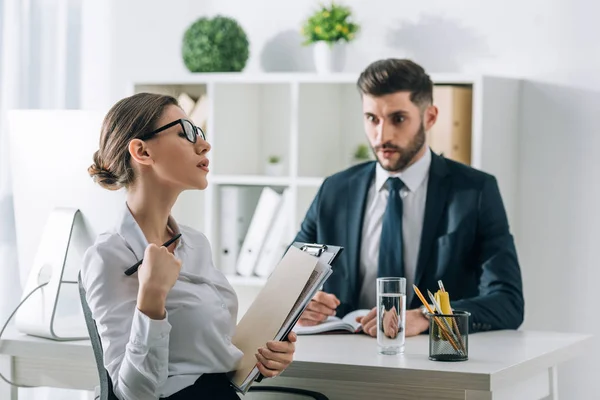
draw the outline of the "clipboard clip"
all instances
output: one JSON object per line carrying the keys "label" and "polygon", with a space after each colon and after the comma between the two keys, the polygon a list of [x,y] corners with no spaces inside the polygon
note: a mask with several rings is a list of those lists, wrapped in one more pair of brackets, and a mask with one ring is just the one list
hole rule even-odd
{"label": "clipboard clip", "polygon": [[306,252],[316,257],[320,257],[321,256],[323,252],[327,251],[327,245],[323,244],[305,244],[299,249]]}

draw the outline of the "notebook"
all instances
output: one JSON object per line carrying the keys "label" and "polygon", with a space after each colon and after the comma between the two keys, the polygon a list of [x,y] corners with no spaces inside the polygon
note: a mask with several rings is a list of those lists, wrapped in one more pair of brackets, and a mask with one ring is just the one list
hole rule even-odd
{"label": "notebook", "polygon": [[293,330],[299,335],[306,335],[324,333],[357,333],[362,332],[362,327],[360,323],[355,321],[357,317],[363,317],[368,314],[369,310],[361,309],[349,313],[342,318],[331,316],[324,322],[318,325],[312,326],[306,326],[296,325]]}

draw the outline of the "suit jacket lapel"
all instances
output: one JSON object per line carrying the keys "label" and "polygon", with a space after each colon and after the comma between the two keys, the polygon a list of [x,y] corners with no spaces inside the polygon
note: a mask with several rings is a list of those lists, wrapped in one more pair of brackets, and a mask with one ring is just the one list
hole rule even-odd
{"label": "suit jacket lapel", "polygon": [[415,274],[415,285],[419,286],[425,271],[427,268],[432,250],[433,243],[436,238],[438,224],[443,214],[445,208],[450,186],[450,179],[448,179],[448,170],[444,158],[432,152],[432,158],[428,183],[424,219],[416,273]]}
{"label": "suit jacket lapel", "polygon": [[[369,187],[375,174],[375,161],[367,164],[348,180],[347,215],[348,249],[348,270],[350,281],[350,288],[355,292],[359,290],[358,279],[358,275],[360,259],[361,240],[364,215],[364,210]],[[352,296],[353,299],[358,296]]]}

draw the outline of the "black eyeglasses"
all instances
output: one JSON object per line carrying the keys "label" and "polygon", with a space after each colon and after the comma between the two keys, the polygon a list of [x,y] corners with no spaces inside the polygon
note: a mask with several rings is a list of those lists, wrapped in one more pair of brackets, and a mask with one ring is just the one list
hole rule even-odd
{"label": "black eyeglasses", "polygon": [[206,137],[204,132],[200,127],[196,126],[190,121],[186,119],[178,119],[153,131],[143,135],[138,139],[143,140],[147,140],[151,138],[157,134],[176,125],[180,124],[186,136],[186,139],[192,143],[196,143],[198,136],[202,137],[202,140],[206,141]]}

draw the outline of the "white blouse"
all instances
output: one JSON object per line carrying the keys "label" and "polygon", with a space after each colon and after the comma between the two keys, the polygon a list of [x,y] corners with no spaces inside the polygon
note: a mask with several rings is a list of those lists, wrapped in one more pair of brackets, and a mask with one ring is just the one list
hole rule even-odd
{"label": "white blouse", "polygon": [[238,306],[236,294],[224,275],[214,267],[210,245],[206,237],[202,233],[185,226],[179,227],[173,219],[169,217],[169,225],[174,233],[183,233],[173,254],[182,261],[181,272],[176,283],[166,298],[166,317],[162,320],[152,320],[137,309],[137,296],[139,285],[137,275],[127,276],[123,272],[142,258],[148,242],[126,204],[121,219],[115,231],[101,234],[93,245],[85,253],[81,273],[89,305],[98,328],[104,351],[104,364],[113,382],[115,394],[122,400],[135,399],[155,399],[169,396],[192,384],[204,373],[228,372],[234,370],[243,353],[230,342],[236,323]]}

